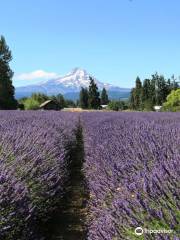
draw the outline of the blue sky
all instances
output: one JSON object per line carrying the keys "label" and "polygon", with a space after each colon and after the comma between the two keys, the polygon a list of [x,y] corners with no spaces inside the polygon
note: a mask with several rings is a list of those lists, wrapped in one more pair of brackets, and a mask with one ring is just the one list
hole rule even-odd
{"label": "blue sky", "polygon": [[176,77],[180,75],[180,29],[179,25],[180,21],[180,0],[174,0],[105,0],[28,0],[24,1],[18,0],[0,0],[0,8],[1,6],[0,34],[4,35],[13,53],[13,59],[11,66],[15,73],[13,83],[17,86],[31,84],[49,78],[68,73],[73,67],[80,67],[85,69],[103,82],[109,82],[122,87],[133,87],[136,76],[139,75],[142,79],[148,77],[156,71],[169,77],[174,73]]}

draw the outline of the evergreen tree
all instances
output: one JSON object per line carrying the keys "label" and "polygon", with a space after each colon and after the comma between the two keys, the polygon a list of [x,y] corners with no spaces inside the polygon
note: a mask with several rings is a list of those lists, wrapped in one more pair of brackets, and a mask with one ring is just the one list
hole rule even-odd
{"label": "evergreen tree", "polygon": [[79,99],[79,103],[80,107],[84,109],[88,109],[88,90],[85,88],[81,88]]}
{"label": "evergreen tree", "polygon": [[111,110],[115,111],[119,111],[119,107],[120,107],[119,105],[119,101],[113,100],[108,103],[108,108]]}
{"label": "evergreen tree", "polygon": [[142,96],[142,101],[146,101],[151,97],[150,94],[150,89],[151,83],[150,79],[146,79],[143,81]]}
{"label": "evergreen tree", "polygon": [[0,42],[0,109],[16,109],[17,107],[17,102],[14,97],[14,88],[12,84],[12,80],[13,74],[12,70],[10,68],[9,63],[12,59],[11,51],[10,51],[8,46],[7,45],[4,37],[2,36],[1,35]]}
{"label": "evergreen tree", "polygon": [[71,108],[75,108],[76,107],[76,103],[72,100],[70,99],[66,99],[65,102],[66,107]]}
{"label": "evergreen tree", "polygon": [[135,103],[135,97],[134,99],[135,93],[135,88],[133,88],[130,93],[130,99],[129,100],[130,104],[130,108],[134,110],[136,108]]}
{"label": "evergreen tree", "polygon": [[158,83],[158,94],[157,105],[161,105],[165,102],[167,97],[170,92],[168,88],[167,83],[164,77],[165,76],[160,75],[162,76],[159,76]]}
{"label": "evergreen tree", "polygon": [[153,74],[152,77],[150,87],[150,101],[153,107],[154,106],[156,105],[156,79]]}
{"label": "evergreen tree", "polygon": [[66,103],[63,95],[61,94],[56,95],[58,96],[52,96],[51,99],[57,103],[58,107],[58,109],[61,109],[65,107],[66,105]]}
{"label": "evergreen tree", "polygon": [[109,101],[107,92],[105,88],[103,88],[101,94],[101,104],[103,105],[107,105]]}
{"label": "evergreen tree", "polygon": [[154,92],[155,98],[155,105],[161,105],[163,91],[162,93],[161,90],[162,89],[164,84],[163,85],[164,78],[163,80],[163,76],[159,76],[156,72],[153,76],[152,74],[152,80],[155,85],[155,94]]}
{"label": "evergreen tree", "polygon": [[[131,105],[133,108],[133,109],[137,110],[141,110],[142,106],[142,85],[141,81],[139,77],[137,77],[136,80],[136,85],[134,89],[133,89],[131,93],[132,95],[130,101],[131,101]],[[133,100],[133,105],[132,103]]]}
{"label": "evergreen tree", "polygon": [[174,75],[172,75],[171,79],[170,83],[171,81],[171,88],[169,94],[171,91],[172,90],[177,90],[179,87],[179,83],[178,85],[177,78],[176,80]]}
{"label": "evergreen tree", "polygon": [[156,74],[153,74],[151,79],[145,79],[143,82],[143,87],[140,80],[137,76],[136,83],[136,87],[132,89],[130,96],[130,106],[132,109],[139,110],[153,110],[154,105],[163,105],[163,104],[166,100],[167,96],[169,95],[172,90],[176,90],[179,86],[174,77],[173,75],[171,79],[166,80],[163,75],[158,75],[158,73],[154,73]]}
{"label": "evergreen tree", "polygon": [[100,107],[100,100],[99,95],[98,88],[93,78],[91,76],[90,79],[89,94],[89,107],[92,109],[99,109]]}
{"label": "evergreen tree", "polygon": [[153,92],[152,90],[152,95],[154,99],[153,104],[156,105],[162,105],[165,100],[166,102],[166,98],[168,94],[169,94],[171,90],[170,91],[170,87],[171,89],[170,84],[171,86],[170,82],[166,81],[163,75],[158,75],[158,73],[157,73],[153,75],[152,76],[152,81],[151,79],[152,84],[154,84],[153,88],[152,86]]}
{"label": "evergreen tree", "polygon": [[146,110],[152,110],[153,108],[153,106],[151,98],[151,81],[150,79],[146,79],[143,81],[142,94],[142,108]]}

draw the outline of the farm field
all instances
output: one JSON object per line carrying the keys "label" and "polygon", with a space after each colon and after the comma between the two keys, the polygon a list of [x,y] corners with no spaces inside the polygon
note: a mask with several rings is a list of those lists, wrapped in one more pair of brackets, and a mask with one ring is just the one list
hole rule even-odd
{"label": "farm field", "polygon": [[[49,240],[54,239],[81,240],[99,240],[168,239],[179,239],[180,203],[179,195],[180,177],[180,114],[178,113],[92,112],[21,111],[0,111],[0,239],[9,240]],[[159,230],[163,229],[169,231],[168,233],[145,233],[140,236],[136,235],[134,230],[138,227],[151,230]]]}

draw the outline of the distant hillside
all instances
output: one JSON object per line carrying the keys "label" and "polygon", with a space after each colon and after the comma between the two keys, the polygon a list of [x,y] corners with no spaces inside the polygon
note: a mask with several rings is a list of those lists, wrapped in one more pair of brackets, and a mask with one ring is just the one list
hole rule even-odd
{"label": "distant hillside", "polygon": [[[109,99],[114,100],[120,100],[118,99],[124,100],[129,98],[130,94],[130,92],[122,92],[108,91],[108,93]],[[72,92],[64,94],[64,96],[66,99],[77,100],[79,99],[79,92]]]}

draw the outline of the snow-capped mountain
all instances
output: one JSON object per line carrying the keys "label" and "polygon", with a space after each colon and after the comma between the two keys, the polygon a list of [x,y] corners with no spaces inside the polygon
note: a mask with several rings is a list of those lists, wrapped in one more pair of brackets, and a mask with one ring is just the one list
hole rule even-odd
{"label": "snow-capped mountain", "polygon": [[86,70],[78,68],[74,68],[72,71],[63,77],[60,77],[56,79],[49,80],[40,84],[40,86],[48,87],[49,86],[63,86],[63,88],[67,88],[67,91],[78,91],[82,88],[80,87],[88,88],[90,83],[90,75],[94,79],[99,89],[101,90],[105,87],[108,90],[116,89],[122,90],[121,88],[113,86],[113,85],[107,83],[103,83],[99,81],[94,77],[92,75],[88,74]]}
{"label": "snow-capped mountain", "polygon": [[69,96],[73,95],[73,93],[79,93],[81,87],[88,88],[89,86],[90,80],[90,76],[92,76],[96,83],[99,89],[100,90],[101,90],[105,87],[108,91],[114,92],[129,93],[130,90],[125,88],[121,88],[117,86],[113,86],[112,84],[104,83],[103,83],[99,81],[94,77],[92,75],[88,74],[86,70],[78,68],[76,68],[66,75],[62,77],[58,77],[58,78],[45,81],[35,85],[32,85],[21,87],[16,88],[16,97],[18,98],[22,97],[29,96],[34,92],[40,92],[44,93],[48,95],[56,95],[60,93],[64,95],[68,95]]}

